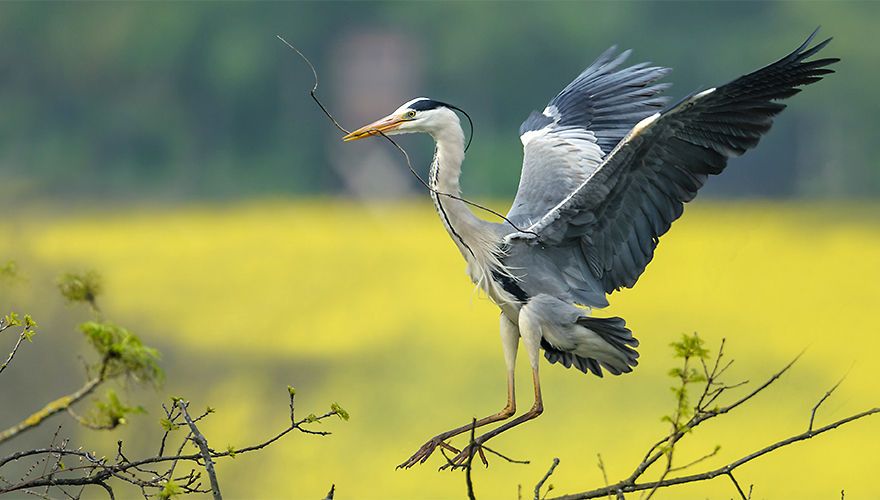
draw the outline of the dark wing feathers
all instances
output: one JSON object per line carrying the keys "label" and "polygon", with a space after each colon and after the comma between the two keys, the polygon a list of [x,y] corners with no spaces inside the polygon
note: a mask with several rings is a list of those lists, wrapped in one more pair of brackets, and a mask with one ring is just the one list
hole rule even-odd
{"label": "dark wing feathers", "polygon": [[666,100],[658,95],[667,85],[654,83],[670,70],[643,63],[620,69],[630,52],[626,51],[618,54],[616,48],[612,47],[606,51],[551,100],[542,112],[532,112],[519,128],[524,148],[523,166],[518,192],[507,218],[526,226],[547,212],[581,184],[596,169],[603,159],[637,122],[662,108]]}
{"label": "dark wing feathers", "polygon": [[738,156],[757,145],[762,135],[771,128],[773,117],[786,107],[777,101],[793,96],[804,86],[815,82],[834,71],[826,67],[839,60],[835,58],[807,60],[828,44],[830,38],[808,49],[815,32],[791,54],[774,63],[720,87],[689,96],[657,116],[639,123],[580,187],[529,229],[538,233],[538,243],[559,245],[577,241],[595,277],[601,281],[606,293],[625,287],[632,287],[651,259],[660,238],[683,212],[683,204],[693,199],[710,175],[720,174],[729,158]]}
{"label": "dark wing feathers", "polygon": [[632,52],[627,50],[616,55],[617,47],[610,47],[556,96],[548,105],[555,107],[560,116],[558,126],[577,126],[593,131],[600,149],[607,154],[637,122],[662,108],[667,100],[658,94],[670,85],[653,83],[669,73],[670,69],[651,66],[647,63],[641,63],[618,70]]}

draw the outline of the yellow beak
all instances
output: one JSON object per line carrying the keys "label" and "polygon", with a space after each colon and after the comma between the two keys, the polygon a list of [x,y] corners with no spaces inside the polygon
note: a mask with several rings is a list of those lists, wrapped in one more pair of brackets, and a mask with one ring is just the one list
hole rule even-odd
{"label": "yellow beak", "polygon": [[357,140],[367,137],[377,135],[381,132],[385,132],[396,128],[406,121],[399,116],[390,115],[379,120],[358,129],[341,138],[345,142]]}

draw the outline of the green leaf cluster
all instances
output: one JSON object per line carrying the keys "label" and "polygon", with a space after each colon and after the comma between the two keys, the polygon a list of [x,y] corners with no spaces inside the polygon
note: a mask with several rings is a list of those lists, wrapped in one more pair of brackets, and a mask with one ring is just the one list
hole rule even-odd
{"label": "green leaf cluster", "polygon": [[85,302],[95,307],[97,297],[99,296],[103,289],[100,275],[94,271],[89,271],[85,273],[66,273],[59,278],[58,283],[58,287],[63,297],[71,303]]}
{"label": "green leaf cluster", "polygon": [[13,281],[19,277],[19,273],[17,265],[15,261],[10,260],[0,265],[0,281]]}
{"label": "green leaf cluster", "polygon": [[30,315],[25,314],[23,318],[16,312],[11,312],[0,319],[0,327],[4,328],[13,327],[23,327],[23,331],[22,333],[27,341],[31,342],[33,336],[36,332],[37,324]]}
{"label": "green leaf cluster", "polygon": [[162,490],[158,493],[158,498],[162,500],[167,500],[184,494],[184,490],[173,480],[168,480],[164,485]]}
{"label": "green leaf cluster", "polygon": [[142,383],[152,383],[157,385],[162,382],[164,374],[158,363],[160,355],[156,349],[145,346],[138,337],[126,329],[113,324],[93,321],[89,321],[80,325],[80,329],[102,360],[101,364],[106,363],[104,375],[111,378],[124,375]]}
{"label": "green leaf cluster", "polygon": [[36,333],[37,323],[33,320],[31,316],[26,314],[24,318],[24,328],[23,332],[24,337],[28,342],[32,342],[32,338]]}
{"label": "green leaf cluster", "polygon": [[331,405],[331,411],[337,415],[341,419],[347,421],[350,417],[349,413],[338,404],[334,402]]}
{"label": "green leaf cluster", "polygon": [[674,357],[682,359],[696,358],[704,360],[707,360],[710,354],[703,340],[696,332],[690,335],[683,334],[678,342],[674,342],[670,344],[674,351]]}
{"label": "green leaf cluster", "polygon": [[12,327],[21,325],[21,320],[18,314],[13,311],[3,317],[0,321],[0,326]]}
{"label": "green leaf cluster", "polygon": [[113,429],[119,426],[127,423],[127,415],[138,414],[142,414],[146,411],[140,406],[131,407],[124,404],[113,390],[108,390],[104,401],[96,401],[93,411],[87,420],[88,424],[92,426],[104,429]]}
{"label": "green leaf cluster", "polygon": [[691,365],[691,361],[695,359],[703,362],[709,358],[710,352],[705,346],[705,342],[696,332],[690,335],[683,334],[680,340],[669,345],[673,348],[675,358],[683,360],[681,366],[673,368],[667,374],[676,379],[678,383],[670,388],[676,398],[676,408],[672,415],[663,416],[662,421],[670,423],[674,428],[676,432],[681,431],[688,432],[683,423],[692,416],[693,412],[691,405],[689,391],[689,385],[706,381],[706,375],[697,368]]}
{"label": "green leaf cluster", "polygon": [[166,432],[170,432],[179,429],[180,425],[173,422],[167,417],[160,418],[160,425]]}

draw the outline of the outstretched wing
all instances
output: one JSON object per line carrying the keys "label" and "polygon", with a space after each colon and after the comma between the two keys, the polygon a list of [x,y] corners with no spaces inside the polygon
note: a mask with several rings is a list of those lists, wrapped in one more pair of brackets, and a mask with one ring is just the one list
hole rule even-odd
{"label": "outstretched wing", "polygon": [[654,83],[669,72],[668,68],[652,67],[646,62],[618,70],[629,55],[630,50],[617,54],[615,46],[607,50],[554,98],[541,113],[533,112],[520,127],[521,140],[524,147],[524,160],[518,191],[508,217],[518,224],[529,224],[546,213],[580,185],[596,169],[603,159],[637,122],[662,108],[666,99],[656,95],[669,85]]}
{"label": "outstretched wing", "polygon": [[834,71],[826,67],[839,60],[835,58],[807,60],[830,42],[830,38],[810,48],[815,31],[799,48],[779,61],[724,85],[689,96],[667,110],[644,119],[635,126],[602,163],[580,186],[527,229],[538,235],[518,234],[523,239],[529,238],[546,246],[578,245],[592,274],[601,281],[606,293],[625,287],[632,287],[651,259],[659,238],[682,213],[684,203],[693,199],[710,175],[718,174],[725,168],[728,158],[738,156],[757,145],[761,136],[770,129],[773,117],[786,107],[778,101],[799,93],[799,87],[813,83]]}

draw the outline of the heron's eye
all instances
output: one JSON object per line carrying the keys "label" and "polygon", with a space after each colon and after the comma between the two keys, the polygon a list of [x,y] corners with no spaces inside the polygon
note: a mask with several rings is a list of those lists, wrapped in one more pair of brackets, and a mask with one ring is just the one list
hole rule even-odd
{"label": "heron's eye", "polygon": [[416,115],[416,111],[412,110],[409,110],[405,115],[406,118],[409,119],[414,119]]}

